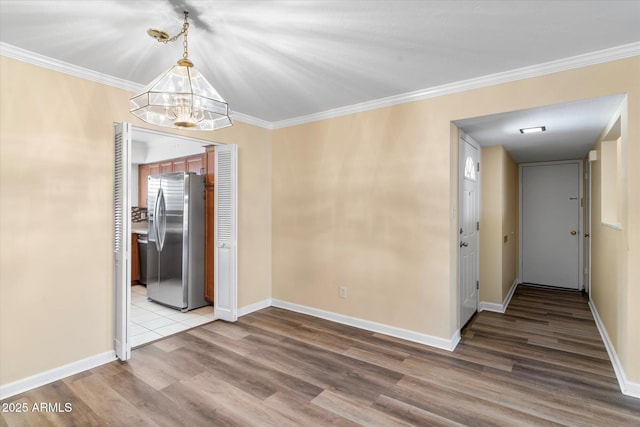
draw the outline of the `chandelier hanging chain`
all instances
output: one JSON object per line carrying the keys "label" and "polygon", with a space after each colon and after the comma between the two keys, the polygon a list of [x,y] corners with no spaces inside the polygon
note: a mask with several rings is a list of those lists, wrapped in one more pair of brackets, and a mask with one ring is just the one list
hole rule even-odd
{"label": "chandelier hanging chain", "polygon": [[188,19],[189,11],[184,11],[184,21],[183,26],[181,32],[172,37],[168,38],[156,37],[157,41],[165,44],[176,41],[180,36],[184,35],[183,42],[183,49],[184,47],[183,58],[188,60],[188,32],[189,26]]}
{"label": "chandelier hanging chain", "polygon": [[184,47],[183,57],[186,61],[188,58],[188,29],[189,25],[187,21],[187,17],[188,13],[186,11],[185,13],[185,21],[183,29],[184,36],[183,41],[183,49]]}

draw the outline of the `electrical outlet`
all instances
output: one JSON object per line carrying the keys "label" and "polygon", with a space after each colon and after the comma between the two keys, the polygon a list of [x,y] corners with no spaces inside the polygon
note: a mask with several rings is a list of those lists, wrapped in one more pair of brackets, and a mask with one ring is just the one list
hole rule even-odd
{"label": "electrical outlet", "polygon": [[345,299],[347,298],[347,288],[345,287],[340,287],[340,298]]}

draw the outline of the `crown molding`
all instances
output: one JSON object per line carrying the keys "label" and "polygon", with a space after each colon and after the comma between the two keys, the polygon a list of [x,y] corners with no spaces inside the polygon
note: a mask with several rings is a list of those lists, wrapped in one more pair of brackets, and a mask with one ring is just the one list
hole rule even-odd
{"label": "crown molding", "polygon": [[466,91],[545,75],[640,55],[640,41],[628,44],[535,65],[442,85],[347,106],[271,123],[273,129],[278,129],[342,116],[392,106]]}
{"label": "crown molding", "polygon": [[[142,91],[145,86],[140,84],[108,75],[39,54],[8,44],[4,42],[0,42],[0,55],[44,68],[113,87],[135,93]],[[236,112],[232,112],[233,119],[246,123],[268,129],[273,128],[271,123],[248,115]]]}
{"label": "crown molding", "polygon": [[253,125],[270,130],[274,130],[272,122],[264,120],[251,116],[245,114],[232,111],[231,116],[234,121],[237,120],[244,123]]}
{"label": "crown molding", "polygon": [[[302,116],[271,122],[237,112],[233,113],[233,119],[249,124],[271,130],[313,122],[400,104],[412,102],[525,79],[640,55],[640,41],[628,44],[526,67],[415,91]],[[4,56],[63,73],[133,92],[138,92],[143,89],[143,85],[101,73],[41,55],[0,41],[0,56]]]}
{"label": "crown molding", "polygon": [[118,78],[65,62],[32,52],[0,41],[0,55],[55,71],[61,72],[72,76],[81,78],[125,90],[132,92],[141,91],[144,86],[127,80]]}

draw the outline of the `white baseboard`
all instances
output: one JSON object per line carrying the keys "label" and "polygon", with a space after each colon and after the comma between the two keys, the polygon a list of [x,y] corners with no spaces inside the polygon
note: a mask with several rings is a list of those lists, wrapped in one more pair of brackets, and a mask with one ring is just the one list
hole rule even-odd
{"label": "white baseboard", "polygon": [[409,330],[362,319],[293,303],[276,299],[272,299],[272,306],[305,314],[316,317],[370,331],[379,333],[414,342],[450,351],[453,351],[460,340],[460,332],[456,331],[450,339],[445,339]]}
{"label": "white baseboard", "polygon": [[621,364],[614,347],[607,333],[603,323],[591,298],[588,303],[595,321],[596,325],[604,343],[611,362],[622,393],[630,397],[640,398],[640,383],[635,383],[627,380],[624,370]]}
{"label": "white baseboard", "polygon": [[270,298],[242,307],[238,309],[238,318],[243,316],[251,313],[271,306],[272,304],[272,300],[273,299]]}
{"label": "white baseboard", "polygon": [[496,312],[504,314],[516,290],[517,286],[520,282],[519,278],[516,278],[511,287],[504,300],[502,304],[486,302],[480,302],[479,304],[478,311],[489,311]]}
{"label": "white baseboard", "polygon": [[114,350],[93,356],[64,365],[8,384],[0,385],[0,401],[15,395],[52,382],[96,367],[110,362],[116,360],[116,355]]}

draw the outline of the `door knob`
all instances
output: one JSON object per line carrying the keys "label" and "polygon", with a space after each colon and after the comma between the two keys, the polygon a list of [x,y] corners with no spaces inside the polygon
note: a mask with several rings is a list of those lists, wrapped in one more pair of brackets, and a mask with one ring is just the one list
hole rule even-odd
{"label": "door knob", "polygon": [[468,243],[466,242],[460,242],[460,247],[467,247],[468,245]]}
{"label": "door knob", "polygon": [[574,236],[577,234],[577,231],[575,230],[573,230],[569,233]]}

